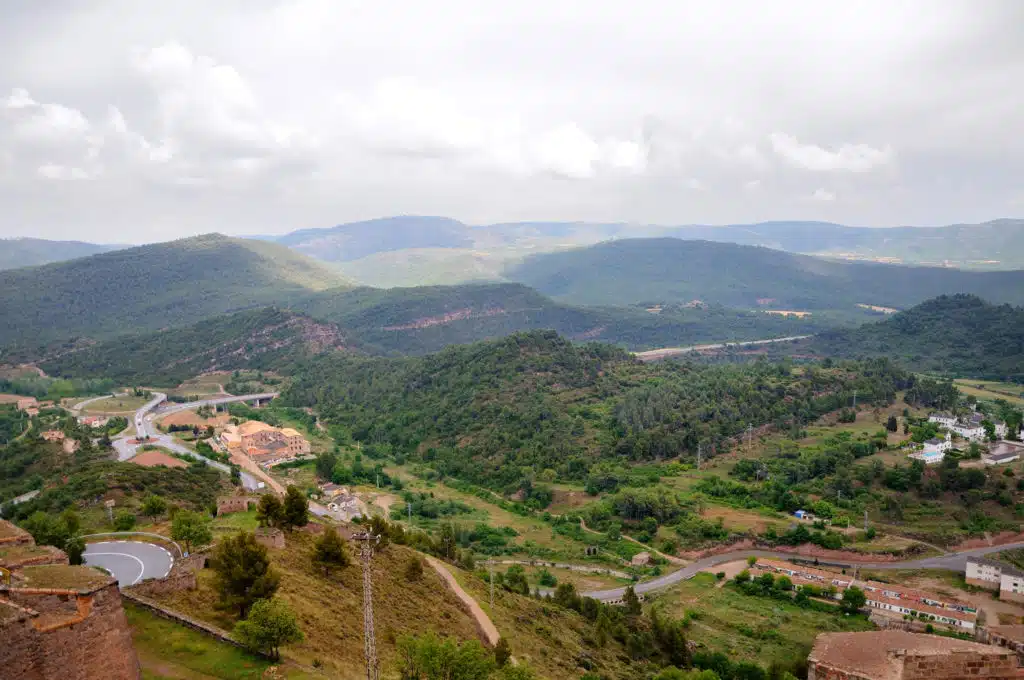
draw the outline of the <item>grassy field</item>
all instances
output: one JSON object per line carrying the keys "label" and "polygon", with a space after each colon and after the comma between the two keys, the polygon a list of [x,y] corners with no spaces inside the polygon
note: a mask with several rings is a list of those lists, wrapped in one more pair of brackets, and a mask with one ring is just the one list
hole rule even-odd
{"label": "grassy field", "polygon": [[164,391],[169,395],[174,396],[205,395],[220,393],[221,385],[230,381],[231,377],[230,373],[212,373],[198,376],[187,381],[176,387]]}
{"label": "grassy field", "polygon": [[745,660],[767,665],[773,662],[791,663],[805,658],[816,635],[823,632],[870,630],[875,627],[863,618],[845,618],[833,614],[808,610],[776,599],[748,596],[728,586],[718,588],[713,574],[702,573],[658,595],[650,605],[676,618],[681,618],[689,612],[692,620],[687,630],[688,639],[709,650],[725,652],[734,660]]}
{"label": "grassy field", "polygon": [[955,379],[955,383],[960,391],[965,394],[988,400],[1002,399],[1017,406],[1024,406],[1024,386],[1018,384],[970,379]]}
{"label": "grassy field", "polygon": [[[531,587],[546,587],[539,584],[539,576],[544,569],[555,577],[558,583],[571,583],[581,592],[619,587],[632,583],[632,579],[624,579],[609,575],[584,573],[566,569],[546,567],[536,567],[523,565]],[[499,565],[506,570],[508,565]]]}
{"label": "grassy field", "polygon": [[[148,399],[143,396],[124,395],[124,396],[109,397],[88,404],[82,412],[83,414],[92,415],[115,414],[125,414],[132,413],[140,408],[148,402]],[[69,401],[73,405],[84,400],[80,398],[75,398]]]}
{"label": "grassy field", "polygon": [[[296,613],[306,640],[283,650],[284,658],[310,668],[316,659],[323,663],[325,677],[341,680],[356,680],[364,677],[362,625],[362,576],[357,562],[326,577],[311,561],[313,537],[302,530],[288,534],[286,549],[271,551],[273,565],[282,575],[278,596],[288,603]],[[476,639],[475,625],[434,572],[426,568],[422,579],[409,582],[404,575],[404,567],[414,553],[404,547],[391,545],[376,555],[373,565],[375,610],[378,651],[386,678],[396,660],[396,639],[403,634],[420,634],[430,631],[453,636],[463,640]],[[230,630],[235,622],[234,614],[215,609],[216,597],[212,582],[212,570],[202,570],[197,590],[175,593],[158,599],[177,610]]]}
{"label": "grassy field", "polygon": [[[150,612],[125,601],[125,610],[132,633],[134,645],[140,661],[144,679],[171,678],[178,680],[258,680],[272,664],[266,660],[193,630],[156,616]],[[287,666],[279,667],[282,677],[292,680],[301,680],[318,677]]]}
{"label": "grassy field", "polygon": [[215,531],[240,531],[238,530],[252,531],[256,529],[258,525],[256,517],[257,513],[255,509],[244,512],[238,512],[222,515],[217,517],[213,520],[212,527]]}

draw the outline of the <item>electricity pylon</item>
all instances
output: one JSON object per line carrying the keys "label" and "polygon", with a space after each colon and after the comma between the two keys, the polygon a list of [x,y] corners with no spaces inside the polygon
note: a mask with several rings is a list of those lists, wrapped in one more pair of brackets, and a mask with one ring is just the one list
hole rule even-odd
{"label": "electricity pylon", "polygon": [[372,560],[374,549],[381,538],[371,532],[361,532],[353,535],[353,539],[360,543],[360,558],[363,572],[364,616],[364,652],[367,675],[367,680],[379,680],[379,668],[375,640],[373,604],[372,569]]}

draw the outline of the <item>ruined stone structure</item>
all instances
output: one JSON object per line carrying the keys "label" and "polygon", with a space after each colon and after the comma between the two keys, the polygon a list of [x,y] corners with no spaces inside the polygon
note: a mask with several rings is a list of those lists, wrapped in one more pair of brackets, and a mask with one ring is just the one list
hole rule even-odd
{"label": "ruined stone structure", "polygon": [[282,549],[286,547],[284,532],[279,529],[273,528],[261,528],[255,529],[255,538],[257,542],[269,548]]}
{"label": "ruined stone structure", "polygon": [[143,597],[150,597],[178,592],[185,590],[195,590],[197,586],[197,572],[205,566],[208,556],[205,552],[191,553],[188,557],[175,559],[173,566],[166,577],[159,579],[149,579],[132,586],[126,588],[124,592]]}
{"label": "ruined stone structure", "polygon": [[217,498],[217,516],[239,512],[247,512],[251,506],[255,507],[258,502],[258,498],[248,495],[235,495],[231,496],[225,496]]}
{"label": "ruined stone structure", "polygon": [[139,680],[141,673],[115,579],[97,570],[82,566],[68,566],[66,556],[61,551],[36,547],[30,536],[7,522],[0,521],[0,551],[10,566],[10,583],[0,584],[0,676],[5,680]]}
{"label": "ruined stone structure", "polygon": [[1019,679],[1021,675],[1016,654],[1008,649],[958,639],[900,631],[889,630],[858,633],[827,633],[818,635],[808,660],[808,680],[950,680],[968,678],[991,680]]}
{"label": "ruined stone structure", "polygon": [[1009,649],[1016,653],[1020,663],[1024,664],[1024,625],[994,625],[979,630],[979,641]]}

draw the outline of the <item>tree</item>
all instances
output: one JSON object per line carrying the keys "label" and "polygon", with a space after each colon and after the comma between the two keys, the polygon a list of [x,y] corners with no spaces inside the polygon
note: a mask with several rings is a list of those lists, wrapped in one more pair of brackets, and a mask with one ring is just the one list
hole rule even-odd
{"label": "tree", "polygon": [[628,586],[625,590],[623,601],[628,615],[637,616],[641,613],[642,609],[640,601],[633,587],[634,586]]}
{"label": "tree", "polygon": [[122,510],[114,517],[114,527],[116,531],[128,532],[135,528],[137,519],[135,514],[126,510]]}
{"label": "tree", "polygon": [[151,494],[144,500],[141,510],[142,514],[151,518],[156,517],[164,513],[167,508],[167,502],[160,496],[155,494]]}
{"label": "tree", "polygon": [[283,505],[283,527],[290,530],[294,527],[301,527],[308,525],[308,512],[309,504],[308,499],[304,493],[295,486],[291,485],[287,488]]}
{"label": "tree", "polygon": [[323,567],[325,576],[329,575],[329,571],[332,566],[347,567],[352,562],[344,543],[334,528],[329,528],[315,541],[313,560]]}
{"label": "tree", "polygon": [[281,646],[301,641],[304,637],[298,626],[295,614],[284,602],[278,599],[261,599],[254,602],[246,619],[238,622],[234,628],[234,634],[240,642],[253,651],[267,653],[275,660],[280,658],[279,650]]}
{"label": "tree", "polygon": [[280,527],[284,521],[284,508],[283,504],[278,496],[272,493],[266,493],[261,496],[257,509],[257,520],[260,527]]}
{"label": "tree", "polygon": [[866,603],[866,596],[862,589],[855,586],[851,586],[844,591],[841,602],[841,606],[843,611],[850,614],[858,612]]}
{"label": "tree", "polygon": [[465,642],[461,644],[453,638],[440,639],[432,633],[417,637],[405,636],[398,639],[398,665],[399,675],[402,680],[487,680],[496,669],[496,665],[492,655],[478,642],[474,640]]}
{"label": "tree", "polygon": [[84,540],[81,536],[73,536],[65,542],[64,550],[68,557],[69,564],[74,565],[81,565],[83,562],[83,556],[86,546]]}
{"label": "tree", "polygon": [[185,543],[186,552],[191,552],[193,546],[203,546],[212,542],[212,534],[209,524],[209,519],[197,512],[186,510],[179,510],[174,516],[171,528],[171,539]]}
{"label": "tree", "polygon": [[415,555],[409,558],[409,560],[404,571],[406,579],[409,581],[417,581],[421,579],[424,573],[422,560],[419,556]]}
{"label": "tree", "polygon": [[236,608],[243,619],[256,600],[272,598],[279,585],[280,575],[271,567],[267,548],[256,541],[254,534],[247,532],[241,532],[218,543],[211,557],[210,564],[215,574],[215,585],[220,597],[221,608]]}
{"label": "tree", "polygon": [[891,414],[888,418],[886,425],[886,430],[891,433],[896,433],[898,430],[898,421],[895,415]]}
{"label": "tree", "polygon": [[494,651],[495,661],[499,668],[506,666],[511,656],[511,652],[509,644],[505,637],[501,637],[495,646]]}

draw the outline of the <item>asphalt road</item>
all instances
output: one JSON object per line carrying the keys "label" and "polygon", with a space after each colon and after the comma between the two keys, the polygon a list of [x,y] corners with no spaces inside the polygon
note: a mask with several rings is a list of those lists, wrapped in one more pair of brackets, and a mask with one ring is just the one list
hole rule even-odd
{"label": "asphalt road", "polygon": [[643,361],[654,361],[686,353],[704,350],[721,349],[729,346],[740,347],[754,346],[792,341],[809,338],[810,334],[777,338],[748,341],[743,341],[707,344],[679,347],[662,348],[635,353],[636,357]]}
{"label": "asphalt road", "polygon": [[83,558],[86,565],[101,567],[112,573],[122,587],[133,585],[145,579],[166,577],[172,566],[174,559],[171,553],[164,548],[150,543],[129,541],[111,541],[88,544]]}
{"label": "asphalt road", "polygon": [[[135,437],[122,436],[115,439],[112,443],[118,455],[118,460],[126,461],[135,456],[140,445],[132,443],[128,440],[149,436],[148,444],[166,448],[172,451],[194,457],[223,472],[230,474],[230,466],[207,458],[179,444],[172,436],[160,433],[152,424],[155,410],[166,400],[166,394],[154,392],[152,399],[135,413],[134,418],[136,433]],[[199,407],[277,397],[279,393],[267,393],[222,397],[177,404],[161,409],[155,415],[161,416]],[[250,490],[258,490],[263,482],[243,470],[239,473],[243,487]]]}
{"label": "asphalt road", "polygon": [[[743,550],[714,556],[699,560],[683,568],[648,581],[636,584],[635,591],[639,594],[654,592],[691,578],[702,570],[729,562],[745,559],[752,556],[769,558],[790,559],[798,556],[791,553],[757,550]],[[883,570],[898,569],[943,569],[955,571],[965,571],[967,557],[980,557],[992,553],[1024,547],[1023,542],[978,548],[934,557],[898,562],[866,563],[850,563],[850,566],[856,566],[861,569]],[[580,593],[582,595],[604,601],[613,601],[621,599],[626,591],[624,587],[620,588]]]}

